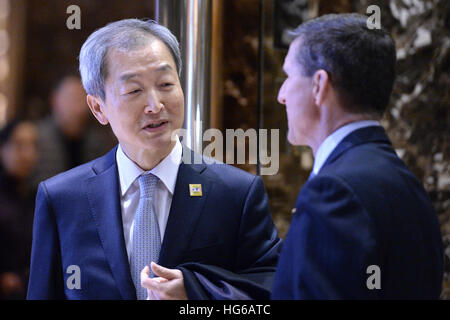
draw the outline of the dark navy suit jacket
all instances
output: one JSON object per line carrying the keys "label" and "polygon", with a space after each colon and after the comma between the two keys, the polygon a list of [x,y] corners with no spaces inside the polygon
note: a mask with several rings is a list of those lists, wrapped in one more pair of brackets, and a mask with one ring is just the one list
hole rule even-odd
{"label": "dark navy suit jacket", "polygon": [[[295,213],[285,240],[276,273],[272,295],[274,299],[439,299],[443,274],[443,251],[440,230],[436,214],[421,184],[396,155],[382,127],[373,126],[354,131],[345,138],[331,154],[317,176],[306,182],[298,196]],[[381,289],[369,289],[376,281],[376,274],[380,275]],[[379,272],[367,268],[372,265],[379,266]]]}
{"label": "dark navy suit jacket", "polygon": [[[179,170],[164,238],[162,244],[159,261],[162,266],[180,269],[183,273],[187,294],[190,299],[268,299],[280,248],[280,242],[268,208],[268,199],[261,178],[224,164],[182,164]],[[119,193],[119,181],[114,149],[107,155],[42,182],[39,187],[36,202],[30,276],[27,299],[136,299],[135,289],[132,281],[123,233]],[[80,289],[68,286],[66,282],[74,283],[72,265],[78,266],[80,271]],[[190,197],[189,184],[201,184],[203,196]]]}

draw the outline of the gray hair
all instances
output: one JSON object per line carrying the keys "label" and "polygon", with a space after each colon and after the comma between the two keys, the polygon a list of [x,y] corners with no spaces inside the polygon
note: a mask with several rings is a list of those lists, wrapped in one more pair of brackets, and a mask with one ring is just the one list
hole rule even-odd
{"label": "gray hair", "polygon": [[110,23],[91,34],[82,46],[79,57],[79,69],[83,85],[87,94],[97,96],[105,101],[105,81],[108,75],[107,56],[111,49],[117,49],[134,50],[142,47],[155,38],[161,40],[169,49],[174,59],[179,77],[182,69],[181,55],[178,40],[168,29],[152,20],[128,19],[122,20]]}

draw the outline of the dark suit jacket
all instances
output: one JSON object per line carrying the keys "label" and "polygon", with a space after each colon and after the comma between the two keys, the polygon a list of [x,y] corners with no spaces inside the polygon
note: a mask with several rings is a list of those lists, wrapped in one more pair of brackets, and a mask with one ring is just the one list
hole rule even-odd
{"label": "dark suit jacket", "polygon": [[[181,164],[179,170],[169,216],[158,263],[169,268],[179,268],[183,273],[189,299],[230,299],[269,298],[271,285],[281,243],[268,210],[268,201],[262,179],[227,165],[219,164],[208,165],[202,164]],[[119,181],[114,147],[107,155],[42,182],[39,187],[36,201],[30,281],[28,289],[28,299],[136,299],[135,290],[132,280],[124,241],[119,192]],[[66,284],[72,274],[67,268],[72,265],[79,266],[81,273],[81,289],[70,289]],[[199,197],[190,197],[188,184],[201,184],[203,195]]]}
{"label": "dark suit jacket", "polygon": [[[303,187],[297,199],[296,210],[281,253],[272,294],[273,299],[436,299],[440,296],[443,273],[443,251],[440,230],[436,214],[421,184],[396,155],[382,127],[368,127],[354,131],[343,140],[331,154],[317,176],[309,180]],[[367,282],[374,284],[376,272],[366,269],[372,265],[378,266],[381,283],[381,289],[368,289]]]}

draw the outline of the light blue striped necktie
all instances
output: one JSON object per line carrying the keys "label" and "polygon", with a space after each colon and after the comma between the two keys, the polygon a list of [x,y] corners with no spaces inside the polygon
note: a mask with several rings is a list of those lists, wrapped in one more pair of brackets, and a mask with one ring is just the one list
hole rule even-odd
{"label": "light blue striped necktie", "polygon": [[[153,208],[153,204],[154,196],[158,179],[155,175],[150,173],[141,175],[138,179],[140,190],[140,197],[138,207],[135,215],[132,240],[132,248],[130,256],[130,267],[134,284],[135,284],[137,297],[138,300],[145,300],[147,297],[147,290],[141,286],[140,279],[140,271],[146,266],[150,266],[150,261],[158,262],[161,245],[161,239],[158,221]],[[150,268],[150,277],[155,276]]]}

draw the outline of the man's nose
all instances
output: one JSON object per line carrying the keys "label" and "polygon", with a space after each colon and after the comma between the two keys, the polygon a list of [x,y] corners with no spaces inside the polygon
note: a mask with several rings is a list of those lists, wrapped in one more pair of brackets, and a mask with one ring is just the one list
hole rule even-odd
{"label": "man's nose", "polygon": [[278,95],[277,99],[279,103],[285,105],[286,103],[286,101],[284,93],[284,84],[283,84],[280,89]]}
{"label": "man's nose", "polygon": [[156,113],[160,112],[164,105],[156,95],[150,95],[147,100],[147,105],[145,108],[144,112],[147,113]]}

